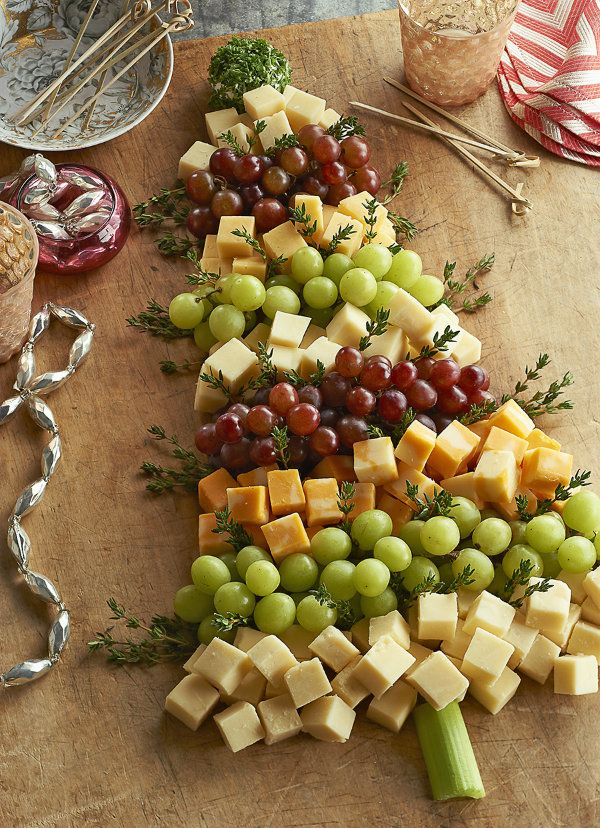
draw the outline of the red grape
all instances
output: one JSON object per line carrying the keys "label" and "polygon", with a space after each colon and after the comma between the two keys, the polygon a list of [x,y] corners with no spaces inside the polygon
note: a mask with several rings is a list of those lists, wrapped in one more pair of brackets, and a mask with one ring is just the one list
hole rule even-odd
{"label": "red grape", "polygon": [[423,413],[418,413],[415,418],[415,419],[435,433],[437,431],[436,422],[432,418],[427,415]]}
{"label": "red grape", "polygon": [[352,177],[352,181],[359,192],[365,191],[369,192],[372,196],[376,196],[381,186],[381,178],[377,170],[369,165],[365,165],[357,170]]}
{"label": "red grape", "polygon": [[266,155],[261,155],[257,156],[259,157],[263,166],[263,170],[266,170],[273,166],[274,166],[274,161],[270,156]]}
{"label": "red grape", "polygon": [[341,183],[333,185],[329,188],[326,197],[326,203],[333,206],[337,206],[343,199],[356,195],[358,191],[356,187],[352,182],[347,180]]}
{"label": "red grape", "polygon": [[281,195],[287,191],[291,185],[291,179],[289,175],[285,170],[278,166],[273,166],[264,172],[261,183],[265,191],[272,195],[276,196]]}
{"label": "red grape", "polygon": [[324,135],[325,135],[325,128],[315,124],[310,124],[302,127],[298,133],[298,139],[300,143],[310,151],[312,151],[313,145],[316,139]]}
{"label": "red grape", "polygon": [[197,449],[201,452],[207,455],[215,454],[219,452],[223,443],[217,436],[214,423],[206,423],[198,428],[195,435],[195,444]]}
{"label": "red grape", "polygon": [[349,346],[344,346],[338,352],[335,359],[335,368],[342,376],[351,378],[359,376],[364,366],[365,361],[362,352],[356,348]]}
{"label": "red grape", "polygon": [[397,423],[401,421],[407,409],[407,403],[406,396],[400,391],[394,389],[390,389],[383,392],[378,401],[378,414],[383,420],[389,423]]}
{"label": "red grape", "polygon": [[234,181],[233,166],[238,157],[232,148],[224,147],[218,149],[211,155],[209,163],[209,169],[213,174],[224,178],[231,182]]}
{"label": "red grape", "polygon": [[307,403],[318,409],[320,409],[323,403],[323,400],[321,392],[318,387],[311,385],[306,385],[298,391],[299,403]]}
{"label": "red grape", "polygon": [[489,373],[479,365],[473,364],[464,367],[461,371],[458,383],[465,392],[469,394],[480,389],[487,390],[489,387]]}
{"label": "red grape", "polygon": [[380,354],[376,354],[367,358],[365,362],[365,367],[377,363],[383,363],[392,369],[392,364],[390,359],[384,355]]}
{"label": "red grape", "polygon": [[201,205],[210,205],[213,196],[217,190],[215,179],[211,172],[203,170],[197,170],[192,173],[187,180],[186,185],[186,192],[191,201]]}
{"label": "red grape", "polygon": [[297,405],[293,406],[287,411],[286,418],[286,422],[292,433],[299,436],[306,436],[312,434],[320,424],[320,415],[318,409],[307,403],[300,403]]}
{"label": "red grape", "polygon": [[225,413],[218,418],[215,425],[215,433],[217,437],[225,443],[237,443],[243,436],[244,431],[241,419],[236,413]]}
{"label": "red grape", "polygon": [[240,188],[240,194],[242,197],[245,207],[251,210],[256,203],[264,197],[264,193],[258,184],[248,184]]}
{"label": "red grape", "polygon": [[308,442],[307,438],[296,435],[292,435],[289,439],[289,465],[294,468],[297,468],[305,462],[308,454]]}
{"label": "red grape", "polygon": [[432,370],[435,364],[436,360],[431,357],[422,357],[417,360],[416,364],[418,377],[421,379],[428,380],[430,379]]}
{"label": "red grape", "polygon": [[309,175],[302,180],[302,185],[307,194],[319,196],[323,200],[328,196],[328,187],[324,183],[320,181],[318,177],[314,175]]}
{"label": "red grape", "polygon": [[379,391],[388,388],[391,384],[391,367],[386,362],[380,361],[374,361],[372,362],[368,360],[360,376],[360,381],[363,386],[369,390],[374,391]]}
{"label": "red grape", "polygon": [[343,164],[336,162],[331,163],[323,166],[321,170],[321,177],[324,182],[329,185],[335,185],[344,182],[347,177],[346,170]]}
{"label": "red grape", "polygon": [[455,415],[466,412],[469,407],[467,396],[463,390],[458,385],[453,387],[441,390],[439,394],[437,404],[440,411],[444,414],[451,415]]}
{"label": "red grape", "polygon": [[230,469],[240,470],[248,467],[250,460],[250,449],[252,445],[251,441],[244,437],[235,444],[224,444],[221,449],[220,454],[220,461],[223,466]]}
{"label": "red grape", "polygon": [[273,429],[276,424],[277,416],[268,406],[260,404],[252,407],[248,412],[246,420],[246,428],[258,436],[266,436],[270,435]]}
{"label": "red grape", "polygon": [[238,402],[231,404],[227,413],[233,414],[237,415],[240,419],[243,428],[246,429],[247,419],[248,414],[250,409],[248,405]]}
{"label": "red grape", "polygon": [[340,418],[337,423],[336,429],[341,442],[345,447],[350,448],[357,442],[367,440],[369,436],[367,422],[363,419],[355,416],[347,415]]}
{"label": "red grape", "polygon": [[354,169],[360,168],[369,162],[370,154],[370,146],[364,138],[357,136],[350,136],[341,142],[342,151],[341,160],[343,164]]}
{"label": "red grape", "polygon": [[354,415],[366,416],[372,412],[375,408],[377,401],[375,394],[371,391],[361,386],[357,386],[350,389],[346,396],[345,406],[350,413]]}
{"label": "red grape", "polygon": [[321,426],[324,426],[332,428],[335,427],[340,416],[339,412],[332,408],[322,408],[320,412],[321,420]]}
{"label": "red grape", "polygon": [[225,216],[233,216],[242,215],[243,211],[243,200],[239,193],[230,189],[225,189],[217,192],[214,196],[211,203],[211,209],[214,215],[218,218]]}
{"label": "red grape", "polygon": [[320,456],[326,456],[336,454],[339,448],[340,442],[338,435],[332,428],[321,425],[316,430],[309,438],[309,447]]}
{"label": "red grape", "polygon": [[403,361],[396,364],[392,370],[391,379],[393,385],[402,391],[406,391],[418,376],[417,368],[413,362],[409,361]]}
{"label": "red grape", "polygon": [[425,380],[417,378],[406,391],[406,396],[408,405],[417,411],[426,411],[434,406],[437,401],[437,393],[433,387]]}
{"label": "red grape", "polygon": [[197,206],[190,209],[186,221],[187,228],[192,234],[198,238],[203,238],[207,235],[216,233],[218,229],[218,220],[213,213],[210,207],[206,206]]}
{"label": "red grape", "polygon": [[269,395],[272,388],[271,386],[263,386],[256,391],[253,397],[252,402],[254,406],[261,405],[266,405],[268,402]]}
{"label": "red grape", "polygon": [[264,171],[262,163],[259,156],[248,154],[236,158],[236,161],[232,164],[233,173],[238,181],[243,184],[247,184],[256,183],[261,177]]}
{"label": "red grape", "polygon": [[250,449],[250,459],[258,466],[268,466],[276,463],[277,455],[274,439],[270,436],[266,437],[261,437],[251,442]]}
{"label": "red grape", "polygon": [[283,204],[274,198],[262,198],[256,202],[252,208],[252,214],[256,221],[256,230],[259,232],[266,232],[283,223],[287,220],[288,214],[286,209]]}
{"label": "red grape", "polygon": [[279,163],[286,172],[295,177],[303,176],[307,171],[309,164],[309,159],[307,153],[302,149],[298,147],[288,147],[282,151]]}
{"label": "red grape", "polygon": [[312,148],[312,154],[315,160],[322,164],[329,164],[339,159],[342,150],[340,143],[331,135],[325,134],[315,139]]}
{"label": "red grape", "polygon": [[488,402],[495,402],[495,396],[485,389],[479,389],[474,391],[468,395],[468,401],[469,405],[478,405],[480,406]]}
{"label": "red grape", "polygon": [[346,398],[347,393],[350,387],[350,383],[348,379],[337,372],[330,372],[324,379],[320,387],[324,403],[328,407],[334,408],[343,406]]}
{"label": "red grape", "polygon": [[438,389],[443,389],[450,388],[458,383],[461,376],[461,369],[455,361],[450,359],[442,359],[436,361],[431,369],[430,376],[431,383]]}
{"label": "red grape", "polygon": [[293,406],[298,405],[299,400],[297,391],[290,383],[282,382],[275,385],[272,389],[269,395],[269,405],[277,414],[286,415],[289,409]]}

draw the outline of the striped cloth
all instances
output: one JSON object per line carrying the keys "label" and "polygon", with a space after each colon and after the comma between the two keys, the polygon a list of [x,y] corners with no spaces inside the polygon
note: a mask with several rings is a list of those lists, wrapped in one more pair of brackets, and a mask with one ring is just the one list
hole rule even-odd
{"label": "striped cloth", "polygon": [[547,149],[564,158],[593,166],[600,166],[600,0],[522,0],[501,59],[498,75],[500,93],[513,120],[530,135]]}

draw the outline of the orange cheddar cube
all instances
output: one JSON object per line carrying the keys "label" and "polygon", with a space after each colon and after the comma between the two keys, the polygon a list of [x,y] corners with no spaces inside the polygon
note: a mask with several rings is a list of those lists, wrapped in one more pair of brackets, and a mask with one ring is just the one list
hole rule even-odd
{"label": "orange cheddar cube", "polygon": [[356,477],[354,469],[354,461],[352,456],[348,455],[330,455],[321,460],[312,470],[311,475],[316,478],[335,478],[338,483],[347,481],[352,482],[356,481]]}
{"label": "orange cheddar cube", "polygon": [[310,541],[299,513],[294,513],[273,520],[262,527],[263,532],[272,556],[277,563],[289,555],[297,553],[310,554]]}
{"label": "orange cheddar cube", "polygon": [[267,488],[263,486],[247,486],[227,489],[227,495],[228,505],[232,518],[240,523],[249,523],[259,525],[269,522],[269,505]]}
{"label": "orange cheddar cube", "polygon": [[455,475],[462,466],[466,467],[469,461],[474,455],[480,443],[480,438],[457,420],[453,420],[437,437],[434,446],[428,461],[428,465],[443,478],[449,478]]}
{"label": "orange cheddar cube", "polygon": [[513,453],[508,451],[500,451],[490,450],[481,455],[474,472],[474,481],[477,493],[482,500],[492,503],[510,503],[514,497],[519,483],[519,469]]}
{"label": "orange cheddar cube", "polygon": [[413,505],[413,501],[407,496],[407,483],[418,486],[418,491],[417,496],[423,500],[426,494],[431,499],[439,488],[433,480],[417,470],[398,460],[397,465],[398,479],[383,486],[384,490],[388,493],[409,506]]}
{"label": "orange cheddar cube", "polygon": [[542,497],[552,497],[558,484],[568,485],[571,476],[573,461],[573,455],[544,447],[527,450],[523,460],[521,483]]}
{"label": "orange cheddar cube", "polygon": [[200,480],[198,484],[198,497],[200,506],[203,512],[213,512],[225,509],[227,505],[227,489],[236,487],[238,485],[236,481],[224,467],[216,470],[206,477]]}
{"label": "orange cheddar cube", "polygon": [[278,468],[276,464],[264,467],[259,467],[248,472],[240,473],[237,477],[237,481],[240,486],[267,486],[267,473]]}
{"label": "orange cheddar cube", "polygon": [[513,399],[510,399],[500,406],[497,411],[493,413],[489,419],[490,426],[496,426],[526,440],[535,427],[533,421],[527,414]]}
{"label": "orange cheddar cube", "polygon": [[379,492],[376,500],[377,508],[387,513],[392,520],[393,527],[392,534],[397,536],[401,528],[412,519],[414,512],[409,506],[384,491]]}
{"label": "orange cheddar cube", "polygon": [[317,526],[307,527],[306,528],[306,532],[309,539],[309,540],[320,531],[321,531],[323,527],[318,525]]}
{"label": "orange cheddar cube", "polygon": [[269,471],[267,476],[269,496],[273,515],[279,516],[296,512],[304,512],[306,501],[298,469],[278,470]]}
{"label": "orange cheddar cube", "polygon": [[354,507],[348,515],[348,519],[352,521],[359,515],[364,512],[375,508],[376,494],[376,488],[374,484],[369,482],[355,482],[354,487],[355,491],[351,501]]}
{"label": "orange cheddar cube", "polygon": [[213,513],[199,515],[199,554],[219,556],[225,553],[232,551],[232,547],[222,535],[213,531],[216,529],[216,515]]}
{"label": "orange cheddar cube", "polygon": [[455,497],[463,497],[472,501],[480,509],[484,508],[484,502],[480,497],[476,489],[473,472],[468,472],[463,474],[446,479],[440,481],[440,486]]}
{"label": "orange cheddar cube", "polygon": [[436,441],[436,433],[417,420],[414,420],[407,429],[395,448],[395,457],[403,462],[419,471],[423,470],[434,448]]}
{"label": "orange cheddar cube", "polygon": [[545,434],[542,430],[535,428],[528,436],[527,440],[529,449],[539,448],[543,447],[553,449],[557,451],[561,451],[561,445],[559,442]]}
{"label": "orange cheddar cube", "polygon": [[481,449],[481,453],[490,450],[494,450],[511,451],[515,456],[516,461],[520,465],[523,459],[525,453],[528,449],[528,441],[500,428],[496,426],[492,426],[489,431],[488,435]]}
{"label": "orange cheddar cube", "polygon": [[354,443],[354,467],[357,479],[362,482],[373,482],[376,486],[388,484],[397,479],[398,475],[394,453],[393,443],[390,437],[380,437]]}
{"label": "orange cheddar cube", "polygon": [[255,545],[266,550],[267,548],[267,542],[261,526],[255,524],[245,523],[241,525],[251,537],[251,545]]}
{"label": "orange cheddar cube", "polygon": [[495,510],[508,521],[518,520],[519,516],[516,499],[519,495],[527,497],[527,513],[532,514],[536,514],[538,500],[534,494],[528,489],[521,486],[518,486],[513,499],[508,503],[497,502],[494,505]]}
{"label": "orange cheddar cube", "polygon": [[338,505],[338,484],[334,478],[306,479],[303,486],[306,499],[306,522],[309,527],[332,525],[339,523],[343,517]]}
{"label": "orange cheddar cube", "polygon": [[470,431],[477,435],[480,439],[479,445],[471,461],[471,465],[479,459],[482,448],[492,426],[491,426],[488,418],[471,424],[468,427]]}

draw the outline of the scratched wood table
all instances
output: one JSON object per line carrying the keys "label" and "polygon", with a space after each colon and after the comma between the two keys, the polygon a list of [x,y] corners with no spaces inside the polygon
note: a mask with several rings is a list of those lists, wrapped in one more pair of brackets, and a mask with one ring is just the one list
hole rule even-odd
{"label": "scratched wood table", "polygon": [[[488,794],[482,802],[432,803],[413,724],[396,736],[367,722],[362,714],[347,745],[327,745],[303,736],[270,748],[255,746],[234,757],[223,745],[212,723],[193,733],[162,713],[164,696],[182,675],[175,665],[150,669],[110,669],[101,657],[87,655],[86,642],[108,622],[107,598],[112,595],[141,616],[170,611],[173,592],[189,580],[189,567],[196,554],[196,508],[193,496],[147,495],[137,469],[145,458],[161,459],[161,451],[144,433],[149,424],[160,423],[187,443],[192,443],[194,379],[190,376],[165,377],[158,369],[159,359],[191,356],[190,342],[165,343],[128,329],[124,318],[142,308],[148,296],[166,301],[184,285],[184,264],[160,258],[149,235],[134,231],[123,253],[101,271],[78,278],[36,277],[35,309],[48,299],[80,308],[97,326],[97,339],[86,366],[50,400],[65,440],[64,460],[40,508],[26,519],[34,544],[32,563],[57,581],[72,612],[73,638],[61,666],[41,683],[4,693],[0,702],[0,818],[3,826],[201,826],[207,828],[330,826],[570,826],[599,825],[600,697],[562,698],[524,678],[516,698],[495,718],[467,698],[463,708]],[[413,219],[421,230],[415,244],[429,271],[440,273],[447,257],[464,270],[486,252],[495,251],[497,264],[485,281],[495,302],[467,323],[484,342],[483,360],[492,373],[493,390],[506,391],[542,350],[552,354],[552,379],[571,369],[577,381],[570,394],[576,408],[544,423],[575,456],[575,466],[600,471],[599,383],[596,364],[600,338],[598,175],[545,154],[539,170],[505,173],[513,184],[524,179],[535,210],[525,218],[514,217],[502,196],[436,139],[390,126],[378,117],[365,117],[376,165],[385,170],[408,158],[411,171],[397,209]],[[385,13],[272,30],[265,33],[292,60],[295,84],[322,95],[339,111],[347,111],[348,99],[359,99],[390,110],[399,108],[397,93],[381,81],[382,75],[401,73],[397,14]],[[135,131],[103,147],[62,156],[58,160],[81,160],[104,170],[121,182],[133,203],[173,180],[178,158],[194,139],[205,138],[206,72],[210,56],[223,39],[177,45],[174,81],[162,106]],[[13,560],[5,549],[0,565],[0,666],[43,653],[48,619],[17,583]],[[42,435],[20,417],[2,429],[0,447],[0,517],[3,526],[18,490],[38,473]],[[511,145],[537,152],[539,148],[510,122],[495,87],[466,111],[469,120]],[[63,366],[72,336],[55,326],[38,347],[44,367]],[[16,167],[25,153],[5,146],[0,149],[0,175]],[[10,395],[15,360],[0,368],[0,399]]]}

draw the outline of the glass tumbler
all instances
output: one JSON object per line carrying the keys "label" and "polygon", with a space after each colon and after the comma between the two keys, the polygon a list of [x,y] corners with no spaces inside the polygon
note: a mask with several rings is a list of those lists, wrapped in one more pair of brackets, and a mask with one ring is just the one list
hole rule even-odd
{"label": "glass tumbler", "polygon": [[38,241],[37,236],[29,220],[15,208],[0,201],[0,363],[6,362],[20,349],[27,333],[31,312],[34,279],[38,256]]}
{"label": "glass tumbler", "polygon": [[404,66],[407,80],[412,89],[422,97],[440,106],[457,106],[471,102],[483,93],[494,78],[518,5],[518,0],[399,0],[399,8]]}

